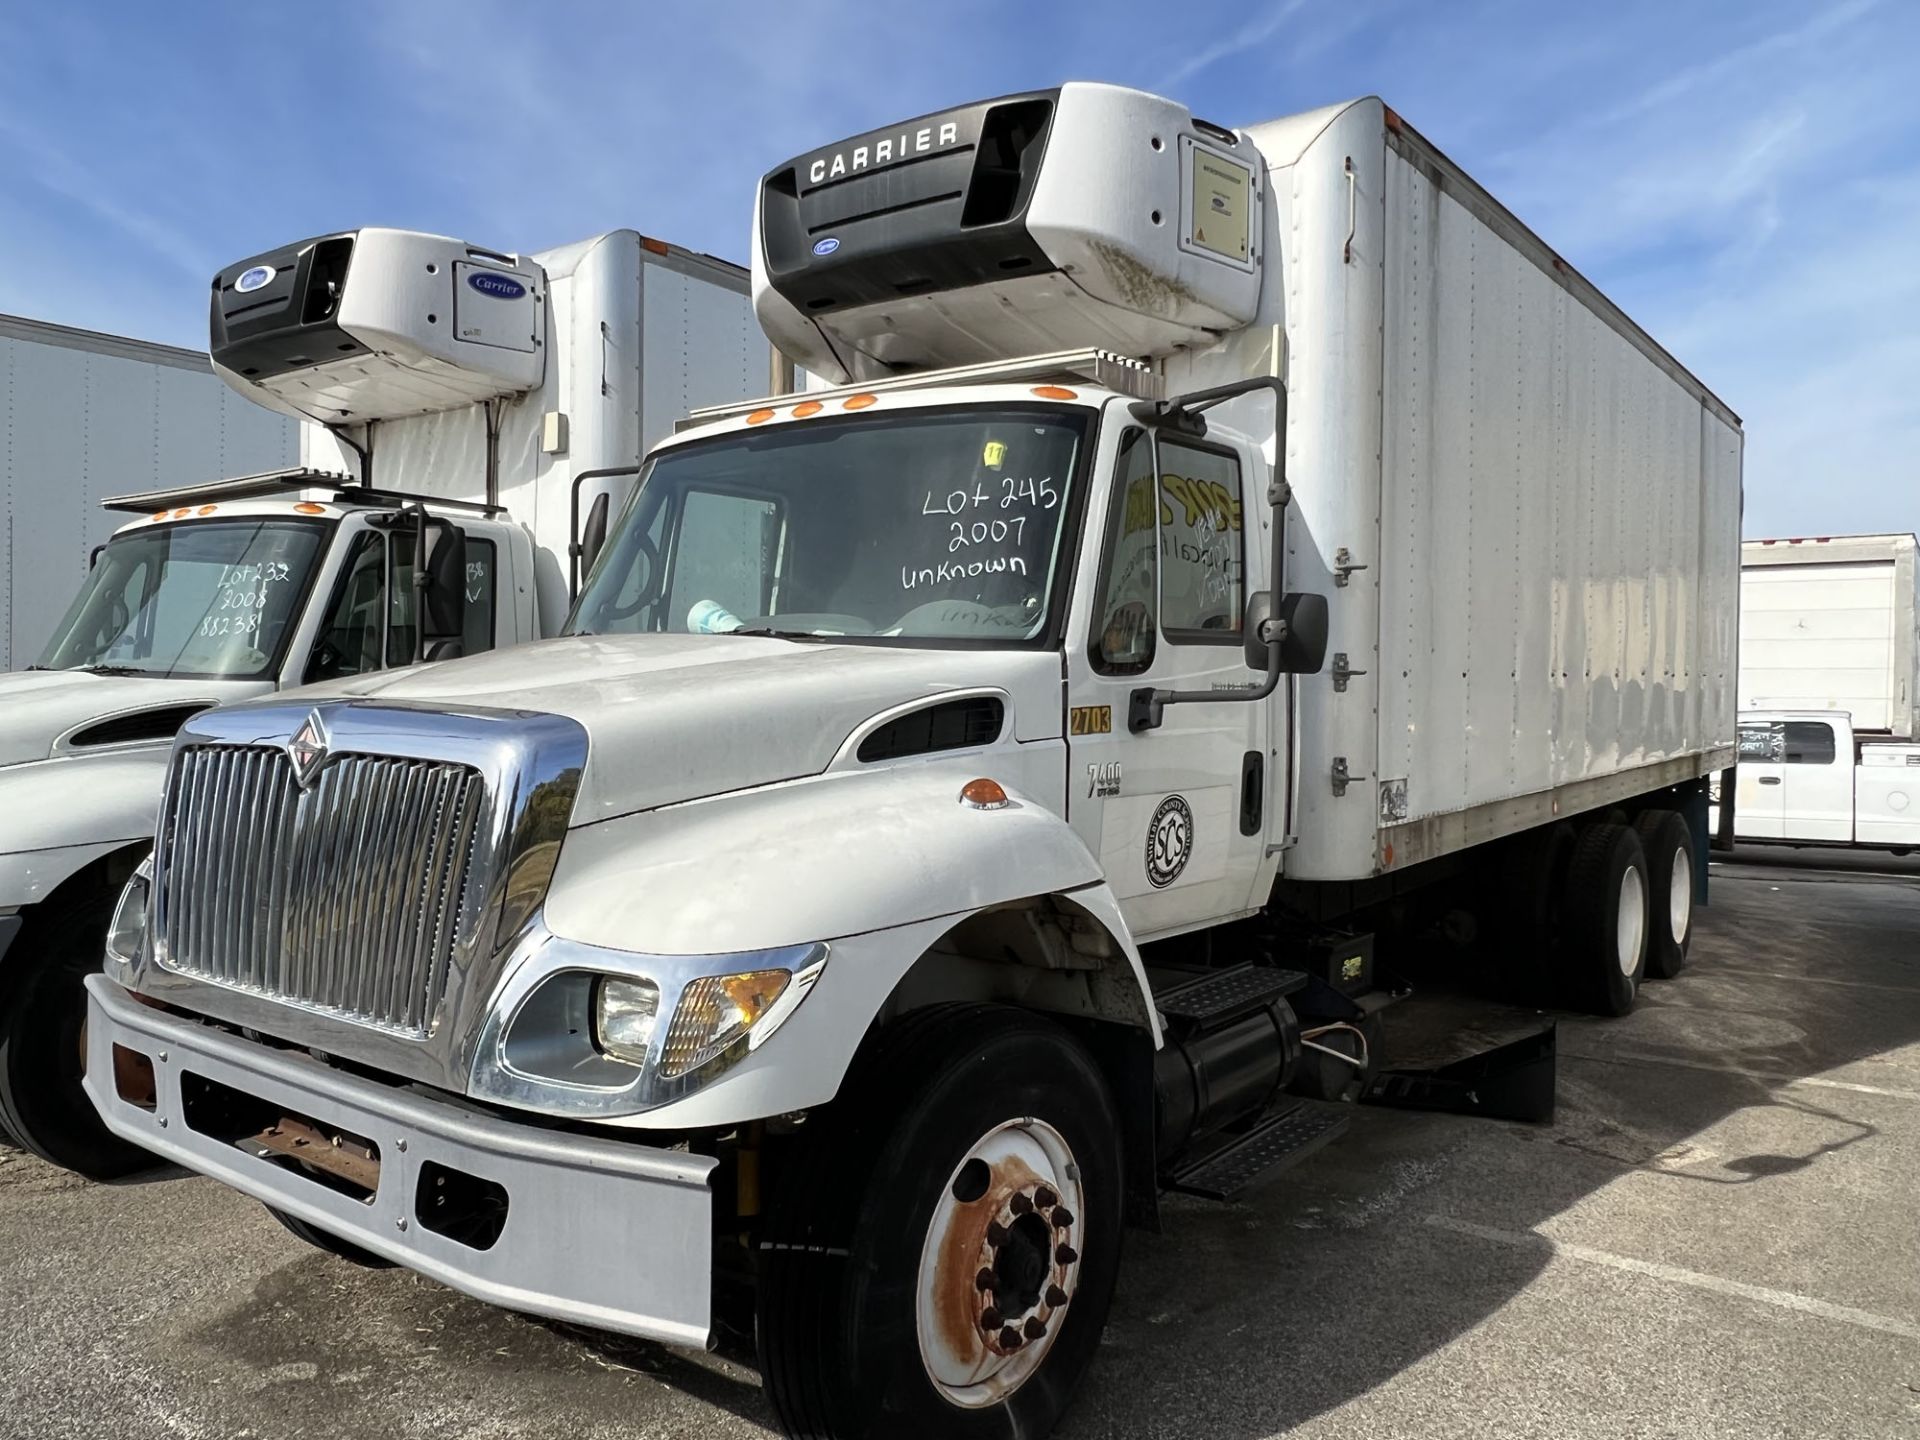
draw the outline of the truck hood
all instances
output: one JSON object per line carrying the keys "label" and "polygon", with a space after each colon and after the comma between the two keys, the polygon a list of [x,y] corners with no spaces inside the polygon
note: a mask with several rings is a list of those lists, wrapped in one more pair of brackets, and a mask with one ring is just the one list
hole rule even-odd
{"label": "truck hood", "polygon": [[[169,742],[188,711],[260,694],[271,688],[270,682],[216,681],[147,676],[114,676],[71,670],[0,673],[0,768],[116,745]],[[89,744],[72,744],[104,720],[117,723]]]}
{"label": "truck hood", "polygon": [[589,737],[589,758],[572,815],[575,826],[702,797],[814,775],[824,771],[858,726],[881,713],[956,690],[988,688],[1005,692],[1009,731],[1023,742],[1062,734],[1062,682],[1058,655],[1034,650],[923,649],[722,635],[579,636],[328,685],[282,697],[358,696],[414,706],[475,706],[559,714],[580,723]]}

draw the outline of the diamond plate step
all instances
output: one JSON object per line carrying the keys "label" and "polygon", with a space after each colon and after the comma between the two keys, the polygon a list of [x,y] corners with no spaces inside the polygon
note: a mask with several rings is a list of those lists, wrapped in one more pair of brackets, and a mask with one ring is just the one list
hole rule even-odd
{"label": "diamond plate step", "polygon": [[1227,1200],[1259,1177],[1296,1163],[1347,1131],[1349,1120],[1340,1107],[1304,1103],[1266,1120],[1251,1131],[1187,1169],[1176,1173],[1168,1185],[1172,1189],[1210,1199]]}
{"label": "diamond plate step", "polygon": [[1248,963],[1203,975],[1155,997],[1156,1006],[1166,1019],[1203,1029],[1225,1022],[1302,988],[1309,982],[1307,973]]}

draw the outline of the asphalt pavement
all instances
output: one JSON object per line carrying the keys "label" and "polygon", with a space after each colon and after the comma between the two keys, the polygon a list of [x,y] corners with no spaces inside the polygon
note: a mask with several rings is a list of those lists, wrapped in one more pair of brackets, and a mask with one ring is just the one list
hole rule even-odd
{"label": "asphalt pavement", "polygon": [[[1629,1437],[1920,1436],[1920,858],[1749,851],[1717,866],[1686,974],[1649,985],[1635,1014],[1620,1021],[1561,1018],[1558,1118],[1542,1127],[1360,1107],[1348,1137],[1236,1204],[1169,1201],[1161,1236],[1132,1236],[1104,1346],[1062,1437]],[[565,1438],[772,1434],[754,1373],[746,1365],[512,1316],[399,1270],[366,1271],[304,1247],[255,1205],[211,1182],[174,1172],[111,1186],[90,1185],[0,1148],[0,1436]],[[1538,1017],[1457,992],[1418,994],[1390,1013],[1389,1043],[1401,1056],[1469,1050],[1536,1025]]]}

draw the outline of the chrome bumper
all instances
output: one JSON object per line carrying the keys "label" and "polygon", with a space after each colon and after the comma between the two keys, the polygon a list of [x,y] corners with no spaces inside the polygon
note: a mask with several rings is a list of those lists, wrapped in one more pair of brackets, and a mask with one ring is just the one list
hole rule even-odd
{"label": "chrome bumper", "polygon": [[[89,977],[87,1092],[111,1131],[136,1144],[460,1291],[503,1307],[687,1346],[707,1346],[711,1328],[711,1158],[558,1132],[350,1076],[295,1052],[271,1049],[138,1003],[121,987],[100,975]],[[375,1142],[381,1158],[372,1199],[363,1202],[191,1126],[180,1086],[189,1073]],[[492,1246],[481,1251],[424,1227],[415,1206],[420,1169],[429,1161],[503,1186],[508,1200],[506,1223]],[[145,1055],[153,1062],[157,1094],[152,1110],[121,1099],[114,1085],[114,1045]]]}

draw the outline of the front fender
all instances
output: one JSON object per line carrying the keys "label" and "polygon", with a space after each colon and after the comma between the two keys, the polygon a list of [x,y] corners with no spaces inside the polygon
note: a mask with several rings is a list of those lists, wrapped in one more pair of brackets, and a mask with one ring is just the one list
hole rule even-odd
{"label": "front fender", "polygon": [[1013,803],[1001,810],[977,810],[958,801],[960,788],[977,770],[978,758],[958,767],[937,764],[879,771],[831,772],[811,779],[664,808],[581,827],[567,834],[546,901],[546,921],[556,935],[592,944],[659,954],[704,954],[772,948],[900,927],[1014,899],[1078,889],[1103,882],[1101,865],[1059,816],[1008,786]]}
{"label": "front fender", "polygon": [[0,769],[0,911],[37,903],[84,866],[117,849],[152,837],[170,749],[165,743],[149,747],[21,764]]}

